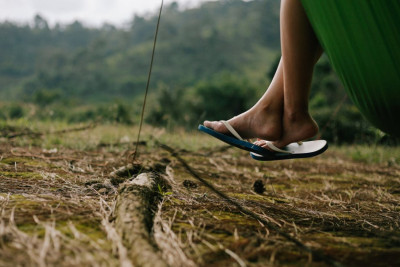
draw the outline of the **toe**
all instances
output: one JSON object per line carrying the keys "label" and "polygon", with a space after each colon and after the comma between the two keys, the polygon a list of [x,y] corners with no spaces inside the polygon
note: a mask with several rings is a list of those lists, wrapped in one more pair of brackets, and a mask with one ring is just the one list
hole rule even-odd
{"label": "toe", "polygon": [[265,140],[260,140],[262,139],[255,141],[254,143],[255,145],[263,147],[265,144]]}
{"label": "toe", "polygon": [[216,131],[219,131],[223,130],[223,124],[221,122],[217,121],[204,121],[204,126],[205,126],[212,129]]}
{"label": "toe", "polygon": [[204,123],[204,127],[205,126],[209,128],[214,129],[214,127],[213,127],[215,123],[215,121],[206,121],[208,120],[204,121],[203,125]]}

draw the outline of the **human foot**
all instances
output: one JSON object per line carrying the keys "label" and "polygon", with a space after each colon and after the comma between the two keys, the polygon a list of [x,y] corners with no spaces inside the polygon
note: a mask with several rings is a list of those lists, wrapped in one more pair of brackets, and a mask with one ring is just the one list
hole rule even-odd
{"label": "human foot", "polygon": [[[277,140],[280,138],[282,129],[282,117],[279,110],[273,110],[268,108],[264,109],[258,108],[254,108],[237,116],[236,116],[228,121],[231,126],[237,131],[242,138],[247,139],[256,138],[260,138],[268,140]],[[218,121],[204,121],[204,126],[205,126],[223,134],[230,135],[232,134],[230,132],[222,122]]]}
{"label": "human foot", "polygon": [[[308,112],[303,112],[305,113],[300,113],[288,115],[285,115],[283,119],[283,132],[281,138],[273,143],[276,147],[281,148],[291,143],[303,141],[313,137],[318,133],[318,126],[314,119],[310,116]],[[255,144],[263,147],[268,149],[268,147],[263,140],[258,140]]]}

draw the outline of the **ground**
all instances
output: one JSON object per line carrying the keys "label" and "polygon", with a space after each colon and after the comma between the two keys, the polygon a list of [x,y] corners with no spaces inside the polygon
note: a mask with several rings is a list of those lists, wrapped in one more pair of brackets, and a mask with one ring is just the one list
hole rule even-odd
{"label": "ground", "polygon": [[[330,147],[327,152],[315,158],[268,162],[258,162],[251,159],[248,153],[225,145],[204,134],[180,131],[168,132],[162,129],[145,128],[134,165],[124,173],[115,176],[115,171],[131,162],[131,153],[134,149],[137,128],[118,125],[98,125],[91,127],[74,126],[62,124],[35,124],[24,128],[25,122],[15,122],[0,125],[0,266],[38,265],[121,266],[121,241],[114,223],[114,210],[119,188],[137,174],[149,172],[156,173],[164,182],[158,186],[158,198],[151,211],[153,221],[150,227],[150,242],[170,266],[305,266],[326,266],[337,264],[348,266],[400,266],[400,148],[368,146]],[[200,181],[198,177],[209,183],[221,196]],[[167,144],[173,151],[162,145]]]}

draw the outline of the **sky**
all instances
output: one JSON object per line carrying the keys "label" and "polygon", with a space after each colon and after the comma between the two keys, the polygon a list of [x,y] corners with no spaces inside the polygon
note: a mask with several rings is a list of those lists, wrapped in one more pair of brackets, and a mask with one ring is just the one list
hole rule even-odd
{"label": "sky", "polygon": [[[89,26],[100,26],[104,23],[109,23],[118,26],[123,26],[131,20],[134,14],[143,15],[147,13],[155,13],[159,8],[162,0],[0,0],[0,21],[2,22],[7,20],[15,22],[24,23],[32,22],[34,15],[39,14],[47,20],[51,26],[58,22],[62,24],[67,24],[72,22],[78,20]],[[210,0],[175,0],[181,8],[190,8]],[[164,0],[164,5],[174,2],[174,0]]]}

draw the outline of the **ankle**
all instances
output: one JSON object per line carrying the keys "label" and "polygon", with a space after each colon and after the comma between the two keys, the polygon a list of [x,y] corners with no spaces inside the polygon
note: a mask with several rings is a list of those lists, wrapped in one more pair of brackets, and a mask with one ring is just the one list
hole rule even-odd
{"label": "ankle", "polygon": [[309,114],[308,110],[297,110],[295,111],[291,111],[285,112],[285,116],[288,122],[295,123],[293,122],[298,122],[306,120],[312,119],[310,114]]}

